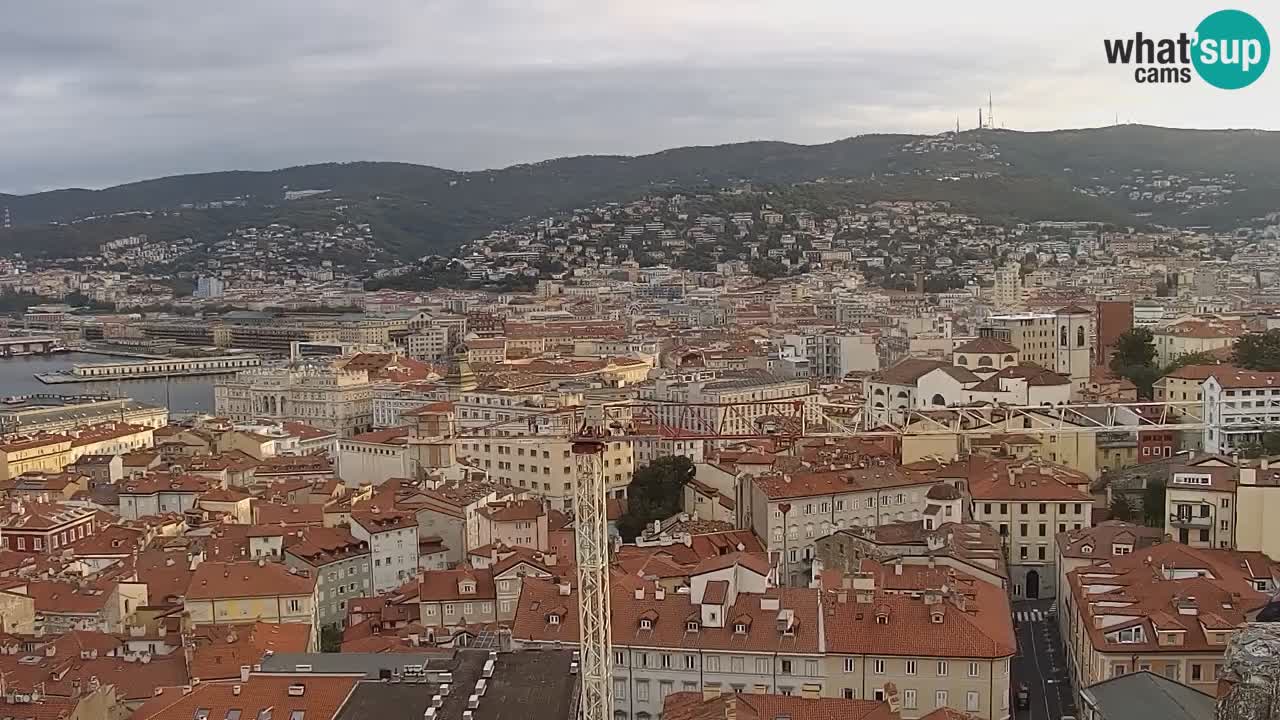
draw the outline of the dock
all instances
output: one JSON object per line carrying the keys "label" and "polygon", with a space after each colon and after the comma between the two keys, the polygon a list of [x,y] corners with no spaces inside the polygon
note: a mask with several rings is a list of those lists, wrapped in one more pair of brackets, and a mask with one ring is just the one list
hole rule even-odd
{"label": "dock", "polygon": [[0,357],[8,357],[30,355],[43,355],[64,351],[61,339],[50,336],[15,336],[0,338]]}
{"label": "dock", "polygon": [[42,383],[51,385],[121,380],[136,380],[235,374],[243,370],[260,367],[262,363],[260,356],[247,354],[185,359],[175,358],[86,364],[75,364],[70,370],[48,373],[37,373],[33,376]]}

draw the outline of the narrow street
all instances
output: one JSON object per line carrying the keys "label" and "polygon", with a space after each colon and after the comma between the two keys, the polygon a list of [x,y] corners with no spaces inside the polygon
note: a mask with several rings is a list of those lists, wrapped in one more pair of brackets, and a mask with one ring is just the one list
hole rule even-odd
{"label": "narrow street", "polygon": [[1016,699],[1018,688],[1025,683],[1029,693],[1029,708],[1015,711],[1014,717],[1018,720],[1056,720],[1076,714],[1076,702],[1070,683],[1063,646],[1055,620],[1050,617],[1052,600],[1016,601],[1013,607],[1015,628],[1018,644],[1018,652],[1013,661],[1013,691]]}

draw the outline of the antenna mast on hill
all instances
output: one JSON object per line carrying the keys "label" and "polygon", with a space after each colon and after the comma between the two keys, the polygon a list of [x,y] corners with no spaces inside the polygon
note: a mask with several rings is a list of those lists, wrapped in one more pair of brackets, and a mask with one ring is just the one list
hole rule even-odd
{"label": "antenna mast on hill", "polygon": [[991,92],[989,90],[987,121],[991,129],[995,129],[996,127],[994,120],[993,104]]}

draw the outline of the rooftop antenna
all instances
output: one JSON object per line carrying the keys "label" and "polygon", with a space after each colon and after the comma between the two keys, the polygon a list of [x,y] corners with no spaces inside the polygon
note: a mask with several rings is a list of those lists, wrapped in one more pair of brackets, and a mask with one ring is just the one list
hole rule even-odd
{"label": "rooftop antenna", "polygon": [[989,90],[988,105],[988,109],[987,120],[991,128],[991,129],[995,129],[993,106],[992,95]]}

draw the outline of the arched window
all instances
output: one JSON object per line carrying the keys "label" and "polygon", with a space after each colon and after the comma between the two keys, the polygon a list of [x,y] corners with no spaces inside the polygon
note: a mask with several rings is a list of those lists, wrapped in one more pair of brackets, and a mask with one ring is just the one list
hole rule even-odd
{"label": "arched window", "polygon": [[1004,358],[1004,362],[1009,363],[1014,363],[1016,358],[1012,355],[1006,355]]}
{"label": "arched window", "polygon": [[1077,347],[1084,347],[1085,343],[1085,329],[1082,325],[1077,328],[1076,341]]}
{"label": "arched window", "polygon": [[1064,348],[1068,346],[1068,331],[1065,325],[1060,328],[1060,346]]}
{"label": "arched window", "polygon": [[946,405],[945,398],[940,394],[934,394],[931,401],[935,405],[942,406]]}
{"label": "arched window", "polygon": [[989,367],[993,365],[992,357],[984,355],[979,358],[977,365],[981,367]]}
{"label": "arched window", "polygon": [[968,362],[967,358],[963,355],[957,355],[956,362],[958,365],[967,366]]}
{"label": "arched window", "polygon": [[902,399],[907,399],[909,394],[905,391],[899,391],[897,395],[897,398]]}

